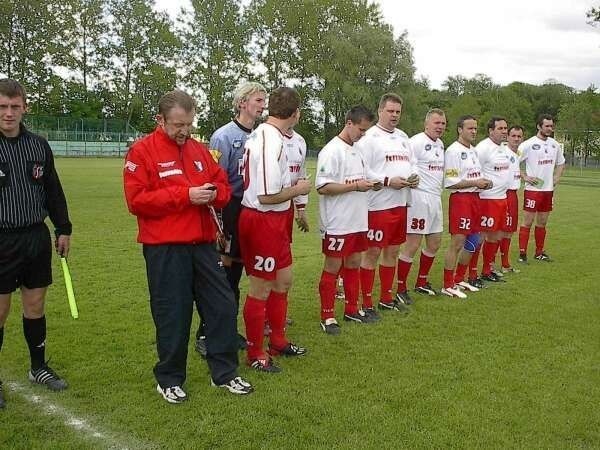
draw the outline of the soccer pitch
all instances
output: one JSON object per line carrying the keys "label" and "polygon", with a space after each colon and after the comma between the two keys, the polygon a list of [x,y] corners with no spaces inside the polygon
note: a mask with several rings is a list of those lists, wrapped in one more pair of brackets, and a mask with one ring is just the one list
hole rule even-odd
{"label": "soccer pitch", "polygon": [[[311,192],[309,208],[311,232],[294,236],[294,285],[290,294],[291,340],[309,348],[307,357],[281,360],[283,374],[269,375],[241,368],[241,373],[255,385],[256,393],[242,398],[211,387],[206,365],[190,347],[186,388],[190,399],[183,405],[169,405],[156,393],[152,367],[155,362],[154,328],[150,314],[144,264],[140,245],[135,242],[137,226],[124,203],[120,159],[57,159],[57,164],[68,200],[74,231],[69,261],[80,319],[71,319],[58,259],[53,259],[55,281],[47,298],[48,335],[47,350],[53,368],[71,384],[68,390],[57,394],[27,382],[28,356],[22,333],[20,300],[14,296],[0,359],[0,377],[6,386],[7,408],[0,412],[0,448],[272,448],[600,448],[600,309],[597,278],[600,243],[598,238],[600,173],[569,168],[555,196],[555,210],[550,217],[547,249],[555,263],[531,261],[519,274],[507,274],[507,283],[492,286],[463,300],[413,295],[416,300],[409,315],[385,314],[381,323],[372,325],[342,324],[341,336],[327,336],[319,330],[318,280],[323,266],[317,227],[317,194]],[[438,289],[442,279],[441,255],[432,269],[430,280]],[[516,235],[512,247],[512,265],[518,265]],[[444,254],[448,238],[447,232],[439,255]],[[337,302],[337,316],[341,319],[342,305]],[[413,286],[414,267],[409,282]]]}

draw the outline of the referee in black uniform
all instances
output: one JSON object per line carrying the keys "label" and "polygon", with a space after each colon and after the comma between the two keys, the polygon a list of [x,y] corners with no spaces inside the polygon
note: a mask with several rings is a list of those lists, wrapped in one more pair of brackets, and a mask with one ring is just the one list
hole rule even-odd
{"label": "referee in black uniform", "polygon": [[[52,280],[51,266],[52,246],[50,234],[44,220],[49,216],[55,228],[56,239],[55,248],[60,255],[68,256],[72,226],[69,220],[66,201],[54,164],[52,151],[46,140],[28,131],[20,121],[26,111],[26,94],[23,88],[17,81],[10,79],[0,79],[0,350],[3,342],[4,327],[10,308],[11,293],[20,287],[23,307],[23,331],[30,352],[31,366],[28,376],[31,382],[41,384],[55,391],[64,390],[68,385],[47,364],[45,358],[46,324],[44,305],[46,291]],[[0,381],[0,409],[5,404]]]}

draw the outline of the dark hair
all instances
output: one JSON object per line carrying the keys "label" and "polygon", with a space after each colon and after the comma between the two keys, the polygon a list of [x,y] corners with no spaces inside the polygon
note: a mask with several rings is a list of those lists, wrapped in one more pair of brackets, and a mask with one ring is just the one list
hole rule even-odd
{"label": "dark hair", "polygon": [[280,119],[288,119],[299,109],[301,101],[299,94],[295,89],[287,87],[279,87],[272,91],[269,97],[268,111],[270,116]]}
{"label": "dark hair", "polygon": [[497,121],[498,122],[503,121],[507,122],[505,118],[500,116],[492,116],[489,120],[487,124],[487,127],[488,131],[491,130],[495,129]]}
{"label": "dark hair", "polygon": [[523,132],[524,132],[524,128],[520,125],[512,125],[509,129],[508,131],[509,135],[511,131],[514,130],[519,130]]}
{"label": "dark hair", "polygon": [[159,114],[165,117],[170,110],[177,106],[178,106],[187,112],[195,112],[196,108],[196,102],[192,96],[181,90],[176,89],[165,94],[160,98],[158,106],[159,106]]}
{"label": "dark hair", "polygon": [[541,127],[543,123],[544,120],[550,120],[554,122],[554,119],[552,115],[545,113],[538,115],[536,122],[536,125]]}
{"label": "dark hair", "polygon": [[383,108],[388,101],[395,103],[399,103],[401,106],[403,103],[403,99],[398,95],[394,93],[385,93],[380,99],[378,107],[379,110],[383,109]]}
{"label": "dark hair", "polygon": [[463,115],[459,117],[457,121],[457,128],[463,128],[464,124],[465,121],[469,120],[473,120],[477,121],[477,120],[474,116],[470,115]]}
{"label": "dark hair", "polygon": [[20,83],[13,79],[8,78],[0,79],[0,94],[9,98],[22,97],[24,105],[27,101],[27,96],[24,88]]}
{"label": "dark hair", "polygon": [[367,120],[372,123],[375,117],[373,113],[369,109],[363,105],[356,105],[351,107],[351,109],[347,112],[345,118],[345,122],[350,121],[354,124],[359,124],[363,119]]}

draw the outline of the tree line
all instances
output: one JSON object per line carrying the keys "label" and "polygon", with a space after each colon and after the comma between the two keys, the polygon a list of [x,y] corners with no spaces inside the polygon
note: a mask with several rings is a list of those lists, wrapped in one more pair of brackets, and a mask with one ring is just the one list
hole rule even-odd
{"label": "tree line", "polygon": [[[406,102],[400,127],[410,134],[421,131],[424,113],[433,106],[445,109],[450,125],[462,114],[475,114],[483,125],[491,115],[505,115],[511,123],[522,124],[529,135],[535,132],[535,117],[542,112],[556,115],[571,150],[589,154],[597,152],[600,124],[600,95],[594,85],[582,92],[550,79],[539,85],[516,82],[500,87],[485,73],[468,78],[461,75],[449,76],[440,89],[433,89],[426,78],[416,78],[412,47],[406,31],[395,36],[393,27],[385,22],[380,7],[365,0],[194,0],[172,20],[165,12],[156,12],[154,0],[0,0],[0,73],[23,82],[30,94],[30,112],[35,114],[66,115],[77,118],[118,118],[145,132],[153,128],[158,98],[165,92],[177,86],[192,92],[199,99],[198,132],[205,137],[232,118],[231,94],[242,79],[261,81],[268,90],[282,84],[294,85],[303,97],[303,116],[298,128],[311,148],[319,148],[338,131],[349,106],[360,102],[375,109],[379,97],[389,90],[401,94]],[[587,19],[592,27],[600,22],[599,6],[588,11]],[[454,127],[450,126],[444,139],[448,143],[456,137]]]}

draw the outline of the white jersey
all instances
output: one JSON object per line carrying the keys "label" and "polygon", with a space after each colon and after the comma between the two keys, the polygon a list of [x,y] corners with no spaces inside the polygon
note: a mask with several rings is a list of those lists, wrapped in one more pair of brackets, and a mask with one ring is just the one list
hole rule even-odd
{"label": "white jersey", "polygon": [[[417,172],[416,166],[408,137],[403,131],[396,129],[389,131],[376,125],[371,127],[355,146],[360,151],[367,166],[373,173],[377,175],[376,179],[382,179],[396,177],[408,178],[412,174]],[[387,186],[378,191],[368,191],[369,205],[369,211],[378,211],[390,209],[400,206],[406,206],[410,196],[410,188],[396,189]]]}
{"label": "white jersey", "polygon": [[[474,180],[482,178],[481,167],[479,160],[475,152],[474,147],[466,147],[456,140],[454,143],[449,146],[445,153],[444,158],[445,171],[444,186],[446,188],[450,187],[462,181],[469,180]],[[468,188],[454,189],[453,192],[476,192],[480,191],[477,187],[469,187]]]}
{"label": "white jersey", "polygon": [[482,177],[492,181],[492,188],[484,190],[479,193],[480,198],[485,199],[505,199],[507,190],[512,180],[513,175],[510,170],[510,165],[511,151],[504,145],[500,145],[493,142],[490,138],[485,138],[474,148],[481,164]]}
{"label": "white jersey", "polygon": [[[368,197],[366,192],[353,191],[336,195],[321,195],[319,199],[320,229],[322,236],[326,233],[333,235],[340,235],[368,231]],[[329,183],[348,184],[354,183],[367,178],[367,168],[360,152],[354,147],[336,136],[319,152],[317,166],[317,173],[315,182],[317,189]]]}
{"label": "white jersey", "polygon": [[444,176],[444,143],[439,139],[433,141],[426,133],[422,132],[410,138],[411,147],[415,158],[419,177],[419,183],[415,190],[422,191],[431,194],[441,196]]}
{"label": "white jersey", "polygon": [[[284,134],[283,139],[284,150],[287,157],[288,168],[290,173],[290,177],[291,185],[293,186],[299,181],[297,180],[306,178],[306,168],[305,164],[307,149],[305,140],[301,135],[294,131],[292,131],[292,135]],[[293,200],[296,207],[304,207],[308,202],[308,194],[296,196]]]}
{"label": "white jersey", "polygon": [[510,155],[510,167],[509,172],[510,170],[512,176],[511,181],[508,188],[510,190],[518,190],[521,185],[521,176],[519,160],[519,154],[517,150],[517,152],[513,152],[507,144],[507,148]]}
{"label": "white jersey", "polygon": [[565,159],[561,148],[557,141],[552,138],[548,138],[545,140],[540,139],[536,135],[525,141],[519,146],[520,162],[526,161],[526,173],[528,176],[535,177],[541,180],[536,186],[526,183],[525,190],[538,191],[553,191],[554,187],[553,177],[555,167],[561,165],[565,164]]}
{"label": "white jersey", "polygon": [[276,204],[261,204],[257,196],[277,194],[284,188],[291,186],[290,175],[287,160],[283,147],[283,136],[279,129],[268,123],[263,123],[256,128],[246,140],[243,161],[244,192],[241,205],[264,212],[271,211],[287,211],[290,207],[290,200]]}

